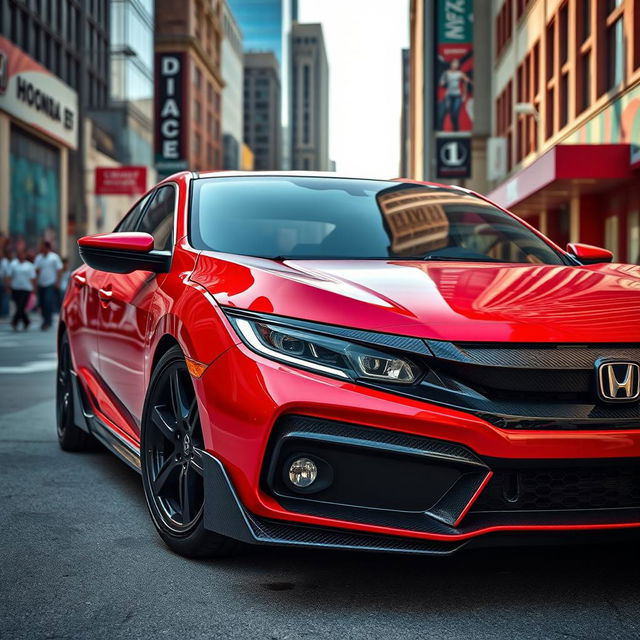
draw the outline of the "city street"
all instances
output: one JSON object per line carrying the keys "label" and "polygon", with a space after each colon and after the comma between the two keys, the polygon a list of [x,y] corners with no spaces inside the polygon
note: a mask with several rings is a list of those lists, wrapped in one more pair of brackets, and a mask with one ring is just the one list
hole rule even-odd
{"label": "city street", "polygon": [[60,451],[56,442],[54,412],[55,332],[41,333],[36,321],[28,333],[14,333],[5,321],[0,326],[0,455],[2,558],[0,586],[0,637],[9,640],[20,638],[330,638],[589,638],[638,638],[640,634],[640,555],[637,546],[594,546],[558,549],[486,550],[464,553],[448,560],[367,554],[260,549],[235,558],[211,562],[185,560],[166,550],[149,520],[138,476],[109,453],[70,454]]}

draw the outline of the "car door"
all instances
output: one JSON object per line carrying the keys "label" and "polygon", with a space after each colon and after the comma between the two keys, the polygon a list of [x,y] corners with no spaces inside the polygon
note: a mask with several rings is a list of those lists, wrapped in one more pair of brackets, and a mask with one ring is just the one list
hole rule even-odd
{"label": "car door", "polygon": [[[71,276],[69,285],[74,289],[73,303],[67,314],[68,329],[74,357],[74,366],[95,393],[101,395],[100,367],[98,347],[98,337],[101,327],[105,303],[101,299],[105,281],[111,275],[82,264]],[[151,193],[142,198],[127,212],[114,231],[131,231],[136,228],[141,214],[149,200]]]}
{"label": "car door", "polygon": [[[134,440],[139,439],[139,430],[145,394],[145,347],[150,308],[159,283],[167,274],[157,274],[147,271],[135,271],[128,274],[109,273],[103,284],[101,291],[103,310],[98,342],[100,374],[108,392],[104,412]],[[172,251],[175,211],[177,199],[177,185],[170,184],[157,189],[142,213],[134,230],[149,233],[154,237],[154,250]]]}

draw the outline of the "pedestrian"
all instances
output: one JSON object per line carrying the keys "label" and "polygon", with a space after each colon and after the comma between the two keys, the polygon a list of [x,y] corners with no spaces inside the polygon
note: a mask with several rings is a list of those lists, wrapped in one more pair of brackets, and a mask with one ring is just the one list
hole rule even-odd
{"label": "pedestrian", "polygon": [[38,302],[43,319],[42,330],[46,330],[50,328],[52,323],[52,317],[58,297],[58,292],[63,269],[63,265],[59,256],[52,250],[51,243],[44,239],[41,244],[40,253],[35,257],[34,264],[37,273],[38,295]]}
{"label": "pedestrian", "polygon": [[8,286],[4,283],[9,276],[9,268],[13,258],[8,243],[4,245],[0,260],[0,318],[5,318],[9,316],[9,304],[10,292]]}
{"label": "pedestrian", "polygon": [[35,288],[37,275],[34,264],[27,260],[25,250],[21,247],[17,252],[17,256],[10,264],[8,270],[8,275],[5,282],[6,286],[11,289],[11,295],[15,305],[15,311],[11,324],[14,330],[18,330],[18,324],[22,322],[25,330],[29,328],[30,321],[25,309],[31,295]]}

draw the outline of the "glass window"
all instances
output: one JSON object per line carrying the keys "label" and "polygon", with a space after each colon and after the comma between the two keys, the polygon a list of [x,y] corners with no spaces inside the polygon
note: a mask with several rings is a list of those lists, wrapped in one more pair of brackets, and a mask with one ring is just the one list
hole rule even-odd
{"label": "glass window", "polygon": [[165,186],[158,189],[153,199],[150,203],[138,225],[137,231],[149,233],[154,237],[154,249],[159,250],[171,250],[172,246],[174,213],[175,209],[175,197],[176,189],[172,186]]}
{"label": "glass window", "polygon": [[60,153],[57,148],[24,131],[15,125],[10,126],[9,157],[9,196],[8,203],[10,236],[23,239],[29,248],[35,248],[41,239],[45,238],[57,245],[59,241],[60,211]]}
{"label": "glass window", "polygon": [[147,203],[153,194],[153,192],[151,192],[142,197],[118,224],[114,230],[114,232],[127,232],[134,231],[136,228],[138,220]]}
{"label": "glass window", "polygon": [[608,66],[607,81],[607,88],[611,89],[622,83],[624,76],[624,44],[623,19],[619,18],[607,31],[607,62]]}
{"label": "glass window", "polygon": [[458,190],[384,181],[324,178],[278,177],[241,177],[237,178],[213,178],[196,180],[190,218],[190,236],[193,247],[245,255],[310,259],[415,259],[564,264],[562,257],[537,235],[512,217],[479,198]]}

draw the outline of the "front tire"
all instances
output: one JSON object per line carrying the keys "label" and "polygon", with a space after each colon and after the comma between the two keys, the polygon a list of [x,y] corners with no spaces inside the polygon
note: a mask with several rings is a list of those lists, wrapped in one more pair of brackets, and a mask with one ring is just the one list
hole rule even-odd
{"label": "front tire", "polygon": [[197,400],[183,353],[177,345],[162,356],[152,375],[143,415],[141,435],[141,467],[145,496],[152,519],[161,537],[172,550],[181,555],[193,558],[228,556],[236,552],[241,543],[204,529],[204,478],[202,454],[204,447]]}
{"label": "front tire", "polygon": [[78,427],[74,422],[74,414],[72,372],[72,363],[70,347],[68,337],[65,331],[60,338],[58,354],[58,362],[56,384],[56,416],[58,441],[61,448],[66,451],[75,452],[90,450],[95,445],[90,435]]}

